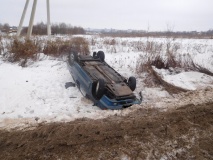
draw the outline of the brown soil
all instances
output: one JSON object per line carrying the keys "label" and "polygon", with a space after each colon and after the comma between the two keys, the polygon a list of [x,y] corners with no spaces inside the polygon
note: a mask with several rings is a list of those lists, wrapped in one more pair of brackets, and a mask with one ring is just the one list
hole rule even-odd
{"label": "brown soil", "polygon": [[196,106],[192,105],[185,106],[178,109],[173,109],[163,112],[157,109],[138,109],[137,111],[125,116],[113,116],[102,120],[81,119],[67,123],[63,123],[41,124],[37,127],[31,130],[18,130],[8,131],[4,130],[0,131],[0,160],[7,159],[52,159],[110,159],[161,159],[213,159],[213,103],[208,104]]}

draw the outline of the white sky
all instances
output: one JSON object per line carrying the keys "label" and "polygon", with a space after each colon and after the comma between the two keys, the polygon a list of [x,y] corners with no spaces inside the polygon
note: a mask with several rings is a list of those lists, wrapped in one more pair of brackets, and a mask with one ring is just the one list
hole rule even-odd
{"label": "white sky", "polygon": [[[50,0],[51,10],[51,22],[64,22],[69,24],[86,28],[103,28],[126,29],[132,29],[147,30],[149,25],[149,30],[155,30],[162,31],[166,30],[168,25],[173,28],[174,31],[190,31],[195,30],[199,31],[213,29],[213,0]],[[1,0],[0,11],[0,23],[8,23],[17,26],[19,23],[26,0]],[[42,21],[46,23],[46,0],[38,0],[37,8],[35,18],[35,23]],[[33,0],[31,0],[29,5],[27,14],[25,18],[24,25],[28,25],[29,21],[30,13],[32,6]]]}

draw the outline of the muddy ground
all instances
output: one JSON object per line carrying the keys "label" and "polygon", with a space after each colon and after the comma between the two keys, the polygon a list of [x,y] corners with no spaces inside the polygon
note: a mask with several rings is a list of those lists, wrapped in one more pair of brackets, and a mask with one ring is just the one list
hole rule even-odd
{"label": "muddy ground", "polygon": [[126,160],[131,159],[203,159],[213,159],[213,102],[201,105],[195,105],[191,104],[174,109],[170,109],[164,112],[159,109],[140,109],[125,116],[113,116],[102,120],[81,119],[67,123],[41,124],[35,128],[28,130],[14,130],[8,131],[4,130],[0,131],[0,159],[21,159],[19,160],[28,159],[56,159],[60,160],[67,159],[122,159]]}

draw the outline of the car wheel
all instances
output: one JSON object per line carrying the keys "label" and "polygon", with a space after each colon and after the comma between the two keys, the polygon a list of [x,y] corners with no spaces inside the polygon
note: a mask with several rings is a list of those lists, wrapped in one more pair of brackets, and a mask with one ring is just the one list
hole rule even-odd
{"label": "car wheel", "polygon": [[93,58],[97,59],[95,58],[97,58],[97,53],[95,52],[93,52]]}
{"label": "car wheel", "polygon": [[104,62],[105,58],[105,55],[103,51],[98,51],[97,55],[98,59],[99,57],[101,61]]}
{"label": "car wheel", "polygon": [[134,91],[136,87],[136,78],[134,77],[130,77],[128,80],[128,85],[131,90]]}
{"label": "car wheel", "polygon": [[100,98],[104,95],[105,87],[105,81],[103,79],[99,79],[97,82],[95,91],[96,95],[97,100],[98,99],[102,99]]}

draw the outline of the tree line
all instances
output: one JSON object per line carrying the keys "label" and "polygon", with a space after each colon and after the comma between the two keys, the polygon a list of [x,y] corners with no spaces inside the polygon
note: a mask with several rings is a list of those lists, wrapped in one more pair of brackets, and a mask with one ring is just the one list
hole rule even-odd
{"label": "tree line", "polygon": [[[51,26],[52,34],[68,34],[72,35],[77,34],[84,34],[86,33],[84,29],[81,27],[73,26],[69,24],[61,23],[53,23]],[[33,26],[33,29],[32,34],[37,35],[46,35],[47,33],[47,25],[45,23],[41,22]],[[8,33],[10,31],[11,27],[8,23],[2,24],[0,22],[0,31]],[[21,33],[23,35],[27,34],[28,27],[23,27]]]}
{"label": "tree line", "polygon": [[[72,35],[77,34],[85,34],[85,30],[81,27],[73,26],[69,24],[61,23],[55,23],[51,25],[52,34],[54,35],[57,34],[68,34]],[[32,31],[34,35],[46,35],[47,33],[47,25],[45,23],[41,22],[33,26],[33,31]],[[24,27],[22,30],[22,34],[26,34],[28,29],[28,27]]]}
{"label": "tree line", "polygon": [[[134,30],[115,30],[111,29],[113,30],[102,30],[98,33],[106,36],[119,37],[165,37],[184,38],[209,38],[213,39],[213,29],[209,29],[208,31],[200,31],[202,32],[194,31],[174,31],[170,30],[164,31],[158,31],[152,32],[154,31]],[[69,24],[63,23],[53,23],[51,26],[52,33],[53,35],[58,34],[66,34],[70,35],[81,34],[86,34],[86,30],[81,27],[73,26]],[[36,35],[46,35],[47,33],[47,26],[45,23],[41,22],[34,25],[33,30],[33,34]],[[0,22],[0,31],[8,33],[12,30],[14,31],[15,30],[13,29],[18,27],[13,27],[8,24],[9,23],[1,24]],[[28,27],[23,27],[21,34],[25,35],[27,33]],[[98,31],[89,31],[91,34],[91,32],[95,32],[96,33]]]}
{"label": "tree line", "polygon": [[10,25],[8,23],[2,24],[0,22],[0,31],[5,32],[9,32],[10,28]]}
{"label": "tree line", "polygon": [[119,30],[105,31],[103,30],[99,33],[106,36],[119,37],[165,37],[182,38],[209,38],[213,39],[213,29],[211,29],[207,31],[200,31],[202,32],[194,31],[159,31],[151,32],[153,31],[135,30],[130,31],[126,30]]}

